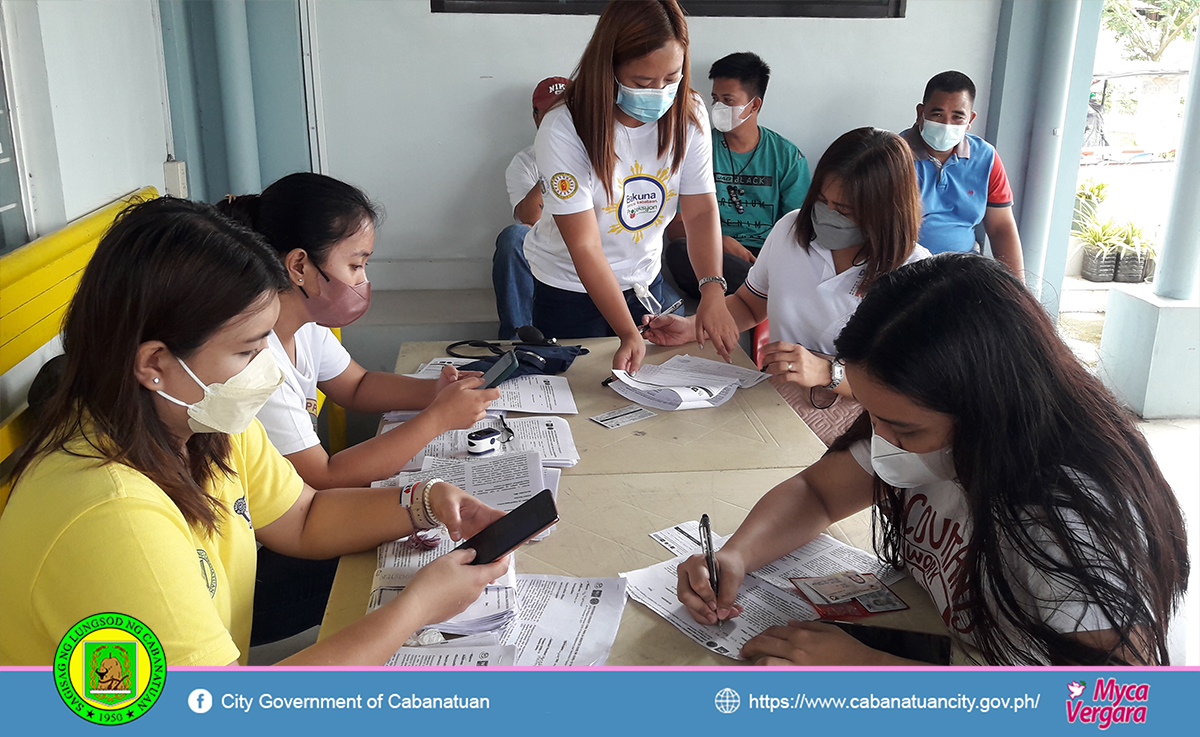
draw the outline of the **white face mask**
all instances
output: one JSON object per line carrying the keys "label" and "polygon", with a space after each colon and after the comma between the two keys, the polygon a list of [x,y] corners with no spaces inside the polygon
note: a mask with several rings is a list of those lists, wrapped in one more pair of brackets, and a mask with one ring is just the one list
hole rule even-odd
{"label": "white face mask", "polygon": [[747,121],[741,118],[742,114],[751,103],[749,102],[741,106],[733,107],[728,106],[720,102],[714,102],[711,114],[713,126],[717,131],[724,132],[728,132]]}
{"label": "white face mask", "polygon": [[877,476],[886,483],[897,488],[911,488],[941,481],[947,481],[956,477],[951,446],[927,453],[914,453],[900,449],[872,431],[871,462]]}
{"label": "white face mask", "polygon": [[950,125],[924,119],[921,131],[921,135],[924,141],[935,151],[941,152],[948,151],[956,146],[961,142],[967,131],[968,125]]}
{"label": "white face mask", "polygon": [[158,390],[160,396],[188,410],[188,425],[195,433],[212,433],[239,434],[245,431],[259,411],[285,379],[269,350],[261,350],[245,368],[224,382],[205,385],[181,359],[176,359],[192,379],[204,389],[205,395],[199,402],[188,404]]}

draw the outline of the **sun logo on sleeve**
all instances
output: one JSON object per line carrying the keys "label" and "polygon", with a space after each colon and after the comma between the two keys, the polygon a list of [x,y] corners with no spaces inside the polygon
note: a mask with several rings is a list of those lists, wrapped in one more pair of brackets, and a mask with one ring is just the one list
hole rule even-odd
{"label": "sun logo on sleeve", "polygon": [[677,194],[666,185],[671,171],[667,168],[659,169],[653,176],[646,173],[636,160],[631,168],[631,174],[620,182],[621,199],[603,208],[607,214],[615,215],[617,221],[609,227],[608,232],[613,234],[625,232],[630,233],[634,243],[640,242],[647,228],[664,223],[664,214],[667,203]]}

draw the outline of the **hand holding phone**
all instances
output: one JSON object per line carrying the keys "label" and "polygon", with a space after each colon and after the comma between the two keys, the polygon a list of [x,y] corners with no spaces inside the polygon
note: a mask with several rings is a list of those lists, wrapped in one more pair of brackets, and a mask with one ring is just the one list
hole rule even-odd
{"label": "hand holding phone", "polygon": [[461,544],[460,548],[473,548],[477,554],[471,565],[481,565],[490,563],[510,552],[531,538],[537,535],[558,521],[558,515],[552,493],[549,489],[545,489]]}
{"label": "hand holding phone", "polygon": [[510,350],[500,357],[496,363],[484,373],[480,389],[492,389],[507,379],[519,368],[519,362],[515,352]]}

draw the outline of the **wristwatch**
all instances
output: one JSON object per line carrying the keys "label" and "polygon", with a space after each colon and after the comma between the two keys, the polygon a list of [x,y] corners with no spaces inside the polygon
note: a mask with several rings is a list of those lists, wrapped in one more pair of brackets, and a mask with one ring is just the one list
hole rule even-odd
{"label": "wristwatch", "polygon": [[727,281],[721,276],[708,276],[701,279],[698,284],[698,289],[703,287],[706,284],[712,282],[718,282],[722,287],[723,293],[727,293],[728,287]]}
{"label": "wristwatch", "polygon": [[835,359],[831,361],[831,382],[825,388],[832,391],[845,379],[845,371],[844,364],[840,361]]}

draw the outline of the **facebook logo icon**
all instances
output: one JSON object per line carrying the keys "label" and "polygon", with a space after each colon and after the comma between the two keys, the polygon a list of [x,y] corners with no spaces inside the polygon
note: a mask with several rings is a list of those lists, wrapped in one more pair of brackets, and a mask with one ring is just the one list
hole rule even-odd
{"label": "facebook logo icon", "polygon": [[213,700],[210,692],[204,689],[196,689],[190,693],[188,700],[188,704],[192,711],[198,714],[203,714],[210,710],[213,704]]}

